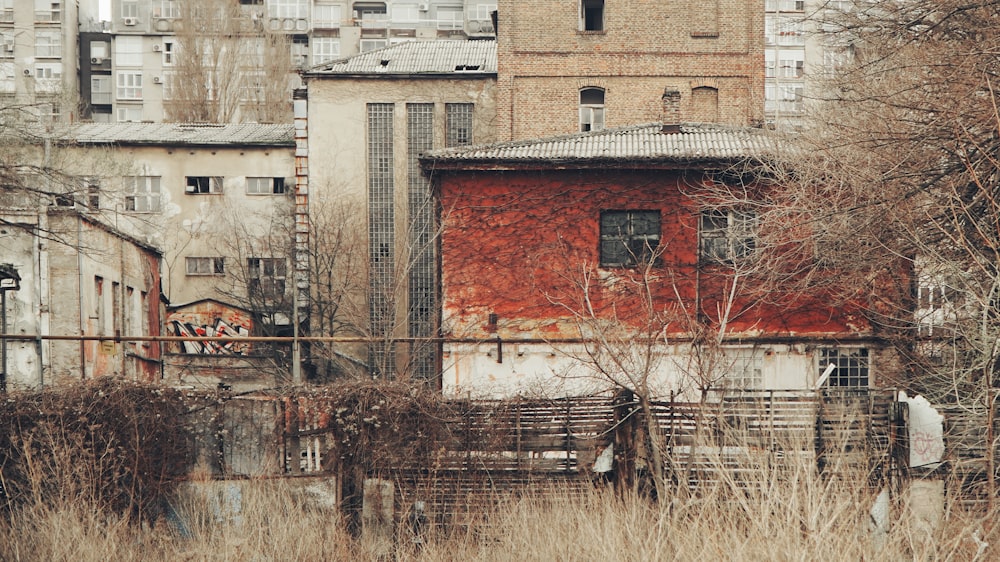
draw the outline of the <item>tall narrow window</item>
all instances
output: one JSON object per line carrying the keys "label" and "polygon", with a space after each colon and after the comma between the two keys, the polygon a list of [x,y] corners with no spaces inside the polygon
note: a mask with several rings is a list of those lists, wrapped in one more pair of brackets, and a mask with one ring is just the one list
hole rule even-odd
{"label": "tall narrow window", "polygon": [[659,211],[651,210],[633,210],[629,211],[602,211],[600,217],[600,263],[602,267],[629,267],[648,262],[654,255],[656,249],[659,245],[661,232],[661,220]]}
{"label": "tall narrow window", "polygon": [[391,376],[394,370],[394,347],[389,341],[394,325],[395,299],[393,295],[395,268],[395,210],[393,129],[394,105],[390,103],[373,103],[367,105],[369,233],[369,322],[372,335],[379,339],[369,347],[369,362],[374,376]]}
{"label": "tall narrow window", "polygon": [[[435,275],[436,263],[433,236],[434,224],[433,200],[429,180],[420,172],[419,156],[433,148],[434,117],[434,105],[427,103],[407,104],[407,127],[408,194],[410,263],[408,282],[407,328],[409,336],[415,338],[430,338],[435,334],[434,315],[436,290]],[[415,376],[428,381],[435,373],[435,345],[428,342],[414,341],[411,354],[411,372]],[[447,110],[449,127],[454,122]]]}
{"label": "tall narrow window", "polygon": [[586,31],[604,31],[604,0],[581,0],[580,8],[581,8],[580,18],[581,30]]}
{"label": "tall narrow window", "polygon": [[585,88],[580,91],[579,118],[581,132],[603,130],[605,121],[605,90],[598,88]]}
{"label": "tall narrow window", "polygon": [[100,276],[94,276],[94,314],[93,318],[95,331],[96,335],[101,336],[105,335],[105,313],[104,290],[104,279]]}
{"label": "tall narrow window", "polygon": [[121,284],[117,282],[112,282],[112,312],[113,316],[112,321],[112,334],[116,336],[121,336],[122,305]]}
{"label": "tall narrow window", "polygon": [[472,129],[474,104],[464,103],[448,103],[446,106],[446,145],[447,147],[472,145],[473,141]]}

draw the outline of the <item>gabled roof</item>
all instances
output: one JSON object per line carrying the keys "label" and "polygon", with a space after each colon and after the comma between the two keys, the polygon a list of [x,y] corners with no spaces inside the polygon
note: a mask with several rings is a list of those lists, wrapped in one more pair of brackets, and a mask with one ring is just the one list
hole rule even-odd
{"label": "gabled roof", "polygon": [[85,144],[164,145],[189,145],[210,146],[217,145],[294,147],[294,126],[290,124],[248,124],[168,123],[90,123],[70,126],[59,130],[54,134],[57,140],[70,143]]}
{"label": "gabled roof", "polygon": [[496,40],[436,40],[431,41],[411,41],[316,66],[304,73],[308,76],[338,76],[433,75],[470,75],[479,77],[497,74]]}
{"label": "gabled roof", "polygon": [[468,147],[457,147],[433,151],[421,156],[421,162],[426,168],[449,169],[486,166],[490,168],[501,168],[507,165],[539,164],[548,167],[586,167],[627,163],[666,164],[729,161],[736,161],[750,158],[765,159],[774,154],[776,143],[763,129],[712,124],[684,124],[670,128],[657,123],[648,124],[547,138],[526,140]]}

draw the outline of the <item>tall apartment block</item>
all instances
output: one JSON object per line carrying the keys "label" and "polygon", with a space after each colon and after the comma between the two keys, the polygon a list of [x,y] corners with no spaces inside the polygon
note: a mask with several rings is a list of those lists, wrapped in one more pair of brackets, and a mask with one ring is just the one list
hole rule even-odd
{"label": "tall apartment block", "polygon": [[5,108],[24,108],[34,113],[44,120],[69,120],[73,118],[77,80],[75,64],[77,49],[78,2],[63,0],[0,0],[0,104]]}
{"label": "tall apartment block", "polygon": [[670,100],[672,121],[717,122],[738,125],[758,124],[763,121],[763,21],[759,0],[680,0],[673,2],[606,2],[602,0],[499,0],[498,5],[498,47],[497,126],[499,138],[515,140],[664,120],[664,103]]}
{"label": "tall apartment block", "polygon": [[274,106],[270,100],[262,104],[262,91],[278,80],[268,75],[265,67],[282,58],[266,50],[277,41],[288,52],[284,101],[287,105],[287,119],[270,119],[284,121],[291,120],[291,91],[300,85],[297,71],[333,60],[411,40],[463,40],[494,37],[491,15],[496,9],[496,0],[390,0],[381,2],[338,0],[202,0],[193,3],[180,0],[111,0],[111,21],[81,26],[79,62],[83,118],[99,122],[176,120],[169,109],[186,92],[178,78],[183,37],[204,22],[198,20],[214,9],[236,10],[235,34],[241,35],[239,60],[248,66],[235,87],[240,93],[216,93],[233,86],[230,79],[218,79],[224,84],[208,84],[210,95],[220,97],[237,95],[239,108],[223,114],[231,121],[267,121],[252,109],[253,104]]}

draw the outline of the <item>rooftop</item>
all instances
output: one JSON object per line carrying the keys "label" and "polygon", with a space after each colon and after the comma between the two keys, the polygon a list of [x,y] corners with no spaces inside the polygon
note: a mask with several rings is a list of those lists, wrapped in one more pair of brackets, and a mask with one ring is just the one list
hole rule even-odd
{"label": "rooftop", "polygon": [[367,75],[439,75],[443,74],[494,75],[497,71],[496,41],[492,40],[439,40],[435,41],[411,41],[316,66],[305,73],[315,76],[346,75],[350,76]]}
{"label": "rooftop", "polygon": [[54,133],[58,139],[68,142],[82,144],[178,145],[279,146],[294,147],[294,126],[290,124],[219,124],[197,123],[136,123],[90,123],[70,126]]}
{"label": "rooftop", "polygon": [[683,124],[666,133],[661,123],[640,125],[540,139],[534,139],[468,147],[456,147],[429,152],[420,159],[426,165],[433,163],[434,167],[449,167],[461,163],[469,164],[476,163],[489,165],[538,163],[547,165],[560,164],[593,165],[630,162],[663,163],[698,162],[763,158],[774,153],[776,142],[762,129],[711,124]]}

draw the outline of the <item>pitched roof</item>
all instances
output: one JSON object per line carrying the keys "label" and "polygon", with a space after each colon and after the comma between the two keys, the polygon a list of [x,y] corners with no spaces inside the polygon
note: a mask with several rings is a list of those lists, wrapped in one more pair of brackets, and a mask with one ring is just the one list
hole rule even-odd
{"label": "pitched roof", "polygon": [[304,74],[314,76],[327,76],[346,75],[350,76],[397,75],[442,75],[469,75],[480,76],[497,74],[496,40],[437,40],[433,41],[411,41],[316,66]]}
{"label": "pitched roof", "polygon": [[664,132],[664,126],[657,123],[648,124],[547,138],[517,141],[478,146],[441,149],[424,154],[421,159],[425,166],[432,164],[436,167],[459,167],[463,164],[486,164],[495,167],[500,164],[542,164],[546,165],[573,164],[582,166],[632,162],[658,164],[740,160],[748,158],[764,158],[775,153],[776,142],[762,129],[714,124],[682,124],[674,132]]}
{"label": "pitched roof", "polygon": [[287,146],[294,146],[294,126],[290,124],[256,124],[162,123],[90,123],[70,126],[55,132],[55,138],[61,141],[80,144],[172,145]]}

